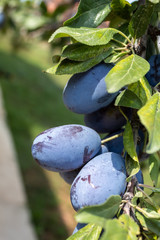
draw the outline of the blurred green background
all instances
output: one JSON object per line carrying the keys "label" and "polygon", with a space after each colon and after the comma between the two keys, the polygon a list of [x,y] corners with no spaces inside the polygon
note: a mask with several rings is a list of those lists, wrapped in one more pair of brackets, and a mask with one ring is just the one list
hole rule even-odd
{"label": "blurred green background", "polygon": [[[52,44],[48,44],[48,39],[52,32],[61,25],[64,20],[72,16],[75,12],[77,5],[76,1],[67,0],[51,1],[26,1],[14,0],[8,1],[2,0],[0,4],[0,82],[3,93],[5,108],[7,112],[7,120],[12,134],[18,157],[18,162],[20,167],[27,196],[28,203],[32,214],[32,220],[39,240],[64,240],[71,234],[76,224],[74,217],[75,212],[72,209],[69,197],[69,192],[70,186],[64,182],[58,174],[44,170],[36,164],[31,155],[31,146],[34,139],[39,133],[49,128],[61,125],[75,123],[80,124],[84,124],[83,115],[74,114],[65,107],[62,100],[62,90],[70,76],[54,76],[43,73],[46,69],[52,66],[52,56],[60,51],[62,44],[64,40],[59,40]],[[146,183],[150,183],[150,179],[147,170],[143,169]],[[159,201],[158,196],[155,200]]]}
{"label": "blurred green background", "polygon": [[52,76],[43,72],[52,65],[52,56],[60,50],[61,46],[61,42],[57,42],[56,44],[51,46],[47,41],[49,36],[54,29],[48,29],[48,25],[53,22],[56,27],[61,24],[60,18],[74,3],[70,1],[68,4],[64,4],[65,1],[61,1],[61,5],[56,8],[57,12],[49,13],[45,7],[44,3],[41,5],[31,1],[25,2],[11,0],[2,2],[0,10],[5,14],[5,22],[0,24],[0,82],[3,94],[5,109],[7,113],[8,124],[12,134],[18,157],[18,161],[22,174],[28,202],[32,215],[32,220],[39,240],[64,240],[71,234],[76,224],[74,217],[74,210],[72,209],[69,197],[69,190],[70,186],[66,184],[59,174],[43,170],[33,159],[31,155],[31,146],[34,139],[38,134],[46,129],[61,125],[74,123],[83,124],[83,116],[78,115],[71,112],[64,106],[62,99],[62,94],[63,88],[70,76]]}

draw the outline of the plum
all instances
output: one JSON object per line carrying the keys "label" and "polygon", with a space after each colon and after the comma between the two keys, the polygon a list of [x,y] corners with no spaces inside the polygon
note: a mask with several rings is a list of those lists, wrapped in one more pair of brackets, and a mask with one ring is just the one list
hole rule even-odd
{"label": "plum", "polygon": [[160,82],[160,53],[159,55],[155,55],[151,56],[150,60],[149,58],[150,69],[148,73],[147,72],[146,77],[151,86],[154,87]]}
{"label": "plum", "polygon": [[[108,106],[109,107],[102,108],[92,113],[84,115],[84,121],[86,125],[87,126],[93,129],[99,133],[104,133],[108,132],[110,133],[116,131],[122,127],[126,122],[126,120],[120,111],[118,107],[114,106],[114,104],[113,103]],[[131,114],[131,109],[127,108],[123,108],[124,113],[128,116],[132,115]]]}
{"label": "plum", "polygon": [[115,93],[109,94],[106,89],[105,77],[112,68],[114,66],[111,64],[100,63],[86,72],[76,74],[72,76],[66,85],[63,92],[63,100],[65,105],[72,111],[76,113],[83,114],[87,114],[95,111],[110,104],[118,94],[119,93]]}
{"label": "plum", "polygon": [[[123,140],[123,136],[119,136],[121,137],[116,138],[105,143],[104,144],[108,149],[109,152],[114,152],[121,155],[122,156],[124,156],[124,149]],[[139,138],[137,142],[137,153],[138,155],[142,153],[144,144],[144,134],[142,130],[138,130]],[[104,139],[107,138],[111,137],[117,134],[123,133],[123,129],[121,130],[120,130],[106,136]]]}
{"label": "plum", "polygon": [[112,152],[107,152],[109,153],[104,153],[99,155],[95,157],[83,167],[77,176],[72,184],[70,194],[71,202],[73,207],[76,211],[82,208],[82,207],[95,205],[104,203],[111,195],[123,195],[126,187],[126,172],[124,160],[120,155]]}
{"label": "plum", "polygon": [[[71,184],[72,184],[74,180],[78,174],[81,169],[81,168],[77,169],[71,171],[63,172],[59,172],[60,176],[63,178],[66,183]],[[96,156],[106,152],[108,152],[108,148],[104,145],[101,145],[101,147],[99,151],[96,155]]]}
{"label": "plum", "polygon": [[65,125],[49,129],[43,132],[36,137],[33,143],[32,148],[32,154],[34,159],[44,168],[48,170],[59,172],[66,171],[70,171],[79,168],[86,163],[98,153],[101,147],[101,140],[99,135],[92,129],[81,125],[72,124],[68,125]]}
{"label": "plum", "polygon": [[[104,144],[108,149],[109,152],[114,152],[121,155],[123,158],[124,152],[123,137],[124,136],[119,136],[121,137],[116,138],[105,143]],[[109,138],[113,136],[118,134],[123,133],[123,130],[118,130],[120,131],[117,131],[111,134],[107,135],[104,139]]]}
{"label": "plum", "polygon": [[143,184],[144,183],[142,171],[140,169],[139,171],[136,175],[136,176],[138,183]]}
{"label": "plum", "polygon": [[74,180],[78,174],[81,168],[76,169],[71,171],[65,172],[59,172],[60,176],[63,178],[66,183],[71,184],[72,184]]}

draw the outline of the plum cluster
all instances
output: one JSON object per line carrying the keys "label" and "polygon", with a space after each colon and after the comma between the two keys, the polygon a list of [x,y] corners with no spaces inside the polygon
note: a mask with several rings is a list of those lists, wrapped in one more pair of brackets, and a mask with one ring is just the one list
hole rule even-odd
{"label": "plum cluster", "polygon": [[[123,196],[126,188],[126,178],[127,176],[124,157],[123,137],[122,136],[106,143],[105,145],[101,145],[101,139],[99,133],[104,133],[108,134],[107,137],[112,136],[123,131],[126,120],[117,107],[114,106],[114,101],[119,92],[109,94],[106,89],[105,77],[112,68],[113,64],[108,64],[100,63],[86,72],[73,75],[65,86],[63,93],[63,100],[68,109],[79,114],[84,114],[84,121],[86,126],[75,124],[65,125],[49,129],[39,134],[35,139],[32,146],[32,153],[33,157],[43,168],[60,173],[60,175],[67,183],[71,184],[70,196],[72,205],[76,212],[77,211],[86,206],[90,206],[103,203],[112,195],[118,195]],[[136,176],[139,183],[143,183],[143,178],[141,170]],[[131,115],[131,110],[124,107],[123,111],[129,118]],[[142,149],[141,142],[137,147],[137,153]],[[82,224],[75,229],[74,234],[79,228],[85,226]],[[139,133],[140,134],[143,139],[143,134]]]}

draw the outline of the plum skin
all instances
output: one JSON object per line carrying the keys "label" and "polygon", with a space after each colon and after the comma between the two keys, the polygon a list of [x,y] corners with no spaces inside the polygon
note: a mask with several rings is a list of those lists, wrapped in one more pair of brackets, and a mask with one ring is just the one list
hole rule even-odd
{"label": "plum skin", "polygon": [[81,208],[87,206],[91,206],[104,203],[110,195],[123,195],[125,191],[126,187],[126,172],[124,160],[120,155],[112,152],[107,152],[109,153],[104,153],[95,157],[83,167],[77,176],[72,184],[70,194],[71,202],[73,207],[77,212]]}
{"label": "plum skin", "polygon": [[155,55],[151,56],[149,60],[150,68],[149,72],[146,75],[146,77],[149,83],[152,87],[155,87],[160,81],[160,53],[159,55]]}
{"label": "plum skin", "polygon": [[[81,169],[82,168],[79,168],[71,171],[63,172],[59,172],[60,175],[66,183],[71,184],[72,184],[74,180],[78,174]],[[108,152],[108,148],[104,145],[101,145],[101,147],[99,151],[96,155],[97,156],[103,153]]]}
{"label": "plum skin", "polygon": [[83,114],[87,114],[95,111],[110,104],[118,94],[119,93],[115,93],[109,94],[106,89],[105,77],[112,68],[114,64],[110,64],[100,63],[89,70],[85,72],[76,74],[71,77],[65,87],[63,93],[63,101],[67,108],[76,113]]}
{"label": "plum skin", "polygon": [[35,160],[44,168],[48,170],[57,172],[70,171],[79,168],[86,163],[98,153],[100,149],[101,145],[101,140],[99,135],[95,131],[90,128],[81,125],[69,124],[70,125],[65,125],[49,129],[43,132],[36,137],[33,143],[32,148],[32,155]]}
{"label": "plum skin", "polygon": [[[93,129],[99,133],[105,133],[109,132],[110,133],[119,130],[122,126],[126,124],[126,120],[120,111],[118,107],[114,106],[114,104],[113,103],[108,106],[104,108],[102,108],[92,113],[84,115],[84,121],[86,125],[87,126]],[[123,108],[124,113],[129,117],[131,114],[131,109],[125,108]]]}

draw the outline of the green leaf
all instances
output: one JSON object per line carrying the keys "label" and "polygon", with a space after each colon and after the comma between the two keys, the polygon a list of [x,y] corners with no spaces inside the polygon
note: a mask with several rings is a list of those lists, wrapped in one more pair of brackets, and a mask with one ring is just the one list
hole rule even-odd
{"label": "green leaf", "polygon": [[106,17],[110,12],[111,11],[110,4],[110,0],[81,0],[78,9],[78,11],[75,16],[68,20],[64,23],[65,26],[69,26],[78,28],[79,27],[96,27],[101,24]]}
{"label": "green leaf", "polygon": [[154,4],[150,3],[152,2],[147,2],[143,5],[140,5],[139,7],[132,17],[132,18],[129,24],[129,29],[130,33],[135,39],[139,38],[143,35],[144,35],[147,29],[150,22],[151,17],[154,10]]}
{"label": "green leaf", "polygon": [[74,44],[69,45],[63,50],[62,55],[62,57],[64,57],[74,61],[85,61],[92,58],[97,57],[97,55],[99,55],[105,52],[108,52],[109,55],[113,50],[112,51],[112,46],[110,44],[98,46],[88,46],[80,43],[76,43]]}
{"label": "green leaf", "polygon": [[124,215],[121,215],[119,219],[118,219],[121,223],[124,228],[128,233],[127,235],[127,239],[138,239],[134,237],[137,237],[135,236],[139,234],[139,226],[137,224],[130,216],[126,215],[122,214]]}
{"label": "green leaf", "polygon": [[124,56],[128,54],[127,52],[122,52],[118,53],[120,52],[115,52],[113,49],[111,53],[104,61],[106,63],[116,63],[118,61]]}
{"label": "green leaf", "polygon": [[160,220],[160,214],[153,210],[148,208],[141,208],[137,206],[135,208],[147,218],[149,219],[153,219]]}
{"label": "green leaf", "polygon": [[81,223],[86,223],[90,222],[91,223],[95,223],[102,226],[103,227],[107,219],[113,218],[116,214],[119,208],[119,206],[121,202],[121,197],[118,195],[113,196],[109,197],[105,203],[100,205],[89,207],[85,207],[78,212],[76,216],[76,220]]}
{"label": "green leaf", "polygon": [[101,240],[114,240],[112,239],[121,240],[137,240],[137,236],[139,233],[139,227],[136,222],[127,215],[121,215],[119,219],[108,220],[105,227],[106,231],[104,233],[101,238]]}
{"label": "green leaf", "polygon": [[102,230],[102,227],[98,226],[97,226],[94,224],[88,224],[88,225],[84,227],[74,234],[72,235],[68,238],[66,239],[69,240],[78,240],[76,239],[83,240],[98,240]]}
{"label": "green leaf", "polygon": [[111,5],[112,11],[117,15],[125,19],[129,19],[130,15],[130,13],[129,8],[131,7],[130,3],[126,2],[128,1],[122,0],[112,0]]}
{"label": "green leaf", "polygon": [[[139,162],[135,146],[134,141],[132,129],[131,125],[128,121],[127,123],[123,134],[123,141],[124,147],[127,152],[131,158],[132,159],[128,159],[131,165],[129,165],[130,167],[129,171],[130,170],[129,174],[130,174],[129,178],[137,173],[139,170],[140,169]],[[125,163],[128,165],[128,161]],[[131,163],[132,161],[132,165]],[[126,167],[128,168],[128,166]]]}
{"label": "green leaf", "polygon": [[141,100],[142,104],[142,105],[146,105],[145,104],[149,99],[151,96],[151,91],[152,91],[150,86],[146,78],[141,78],[138,82],[130,84],[128,87],[128,89],[132,91],[133,93],[137,95],[137,97]]}
{"label": "green leaf", "polygon": [[132,54],[132,55],[127,57],[116,64],[110,71],[107,75],[105,79],[107,88],[109,93],[113,93],[118,91],[119,90],[123,87],[134,82],[136,82],[146,74],[149,70],[150,66],[148,62],[144,59],[138,56],[139,55]]}
{"label": "green leaf", "polygon": [[153,185],[157,185],[158,178],[159,174],[159,164],[158,160],[155,155],[150,155],[149,158],[149,170],[150,176],[153,182]]}
{"label": "green leaf", "polygon": [[138,109],[142,107],[142,103],[140,99],[139,99],[135,93],[127,89],[123,91],[117,96],[115,103],[115,106],[120,106],[129,107],[133,108]]}
{"label": "green leaf", "polygon": [[141,213],[137,212],[136,211],[136,216],[139,221],[143,227],[148,229],[152,232],[158,235],[159,237],[160,235],[160,220],[149,219],[142,215]]}
{"label": "green leaf", "polygon": [[88,59],[87,61],[83,61],[77,62],[79,61],[74,61],[67,59],[62,60],[61,62],[54,66],[48,69],[47,70],[46,72],[48,73],[60,75],[67,74],[74,74],[87,71],[88,70],[92,67],[98,64],[99,63],[108,56],[109,53],[110,55],[111,49],[109,49],[109,50],[99,55],[94,58]]}
{"label": "green leaf", "polygon": [[160,93],[155,93],[147,102],[138,112],[138,113],[140,120],[142,123],[146,128],[149,134],[149,141],[148,143],[146,152],[151,154],[159,150],[160,150],[160,129],[159,125],[160,121]]}
{"label": "green leaf", "polygon": [[154,4],[158,4],[159,2],[159,0],[150,0],[148,1]]}
{"label": "green leaf", "polygon": [[148,219],[144,217],[144,218],[147,228],[158,236],[160,237],[160,221],[158,220]]}
{"label": "green leaf", "polygon": [[49,40],[49,42],[57,38],[66,37],[71,37],[77,41],[83,44],[90,45],[88,46],[102,45],[106,44],[112,39],[115,34],[119,33],[119,31],[115,29],[109,28],[88,28],[84,27],[76,28],[65,27],[61,27],[53,33]]}

